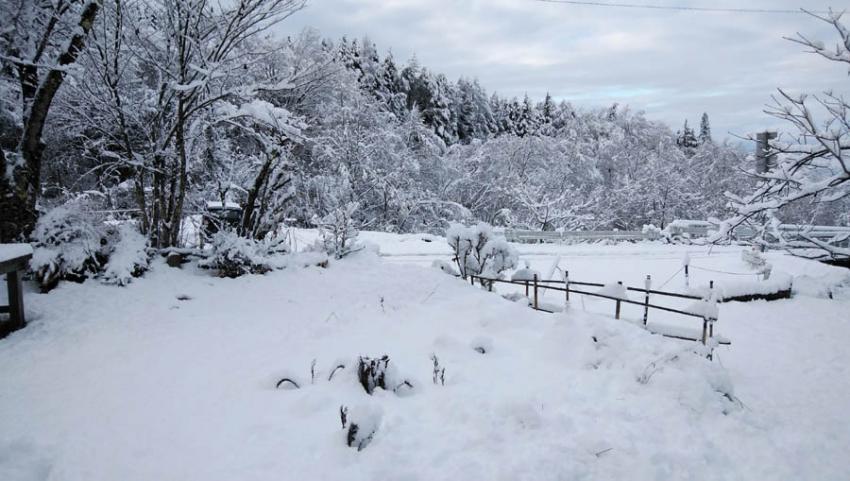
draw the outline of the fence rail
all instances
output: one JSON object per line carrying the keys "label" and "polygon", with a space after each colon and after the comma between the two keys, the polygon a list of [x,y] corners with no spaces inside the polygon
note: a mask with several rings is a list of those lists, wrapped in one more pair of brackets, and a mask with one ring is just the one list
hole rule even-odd
{"label": "fence rail", "polygon": [[[655,232],[612,230],[586,231],[544,231],[513,229],[505,229],[504,233],[506,240],[514,242],[563,242],[573,240],[577,241],[610,240],[627,240],[634,241],[659,239],[661,235]],[[837,237],[850,236],[850,227],[840,226],[810,226],[794,224],[781,224],[777,228],[780,233],[790,239],[801,239],[805,236],[827,241]],[[673,237],[686,236],[692,238],[706,237],[710,232],[718,229],[718,225],[709,221],[675,220],[667,228],[668,234]],[[747,226],[738,226],[733,231],[733,238],[741,240],[749,240],[755,237],[758,233],[755,229]],[[843,243],[850,243],[849,239]]]}
{"label": "fence rail", "polygon": [[536,310],[552,312],[541,307],[540,302],[540,289],[563,292],[565,296],[565,302],[569,302],[571,293],[611,300],[615,302],[615,318],[620,319],[622,303],[644,307],[642,323],[647,327],[649,311],[652,309],[695,318],[703,319],[702,334],[700,338],[692,338],[677,334],[671,334],[659,333],[666,337],[701,342],[704,346],[713,340],[720,344],[728,345],[732,343],[727,340],[715,338],[713,329],[716,318],[707,317],[703,314],[650,303],[650,295],[662,296],[700,301],[707,300],[699,296],[650,289],[651,277],[647,275],[647,287],[643,288],[628,286],[622,286],[626,291],[641,292],[645,294],[643,302],[599,293],[576,289],[571,286],[596,287],[604,287],[604,284],[570,280],[567,272],[563,281],[551,280],[542,280],[535,274],[532,280],[512,280],[491,278],[474,275],[467,276],[473,286],[476,280],[484,287],[491,291],[494,284],[499,283],[525,287],[525,297],[531,297],[531,307]]}

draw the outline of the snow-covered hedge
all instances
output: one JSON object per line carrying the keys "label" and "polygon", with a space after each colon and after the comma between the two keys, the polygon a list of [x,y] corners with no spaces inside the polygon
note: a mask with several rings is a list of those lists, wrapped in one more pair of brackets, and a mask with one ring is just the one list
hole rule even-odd
{"label": "snow-covered hedge", "polygon": [[52,289],[61,280],[81,281],[91,277],[101,277],[104,282],[123,285],[146,270],[148,265],[147,246],[146,240],[131,223],[119,224],[107,223],[90,205],[86,197],[79,197],[49,211],[40,217],[32,235],[35,250],[29,267],[44,291]]}
{"label": "snow-covered hedge", "polygon": [[454,259],[462,276],[477,275],[488,277],[500,277],[502,272],[516,267],[518,260],[518,252],[502,237],[494,237],[492,227],[488,224],[483,222],[472,226],[466,227],[460,224],[452,224],[446,234],[447,241],[453,252]]}

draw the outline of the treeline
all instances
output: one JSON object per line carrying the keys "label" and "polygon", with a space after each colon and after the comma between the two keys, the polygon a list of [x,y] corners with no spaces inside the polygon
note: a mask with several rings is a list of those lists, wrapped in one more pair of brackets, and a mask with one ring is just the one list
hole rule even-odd
{"label": "treeline", "polygon": [[[541,229],[639,228],[644,224],[664,225],[676,217],[701,218],[726,215],[724,191],[738,191],[749,181],[740,172],[745,157],[736,148],[711,140],[707,116],[699,135],[677,132],[621,105],[585,110],[547,96],[539,101],[491,95],[474,79],[451,80],[410,60],[400,66],[390,54],[382,56],[370,41],[329,40],[312,30],[280,40],[259,35],[303,6],[302,1],[242,0],[228,7],[204,1],[104,2],[74,63],[61,67],[66,80],[54,98],[41,140],[43,148],[38,167],[19,160],[21,136],[29,120],[28,80],[21,73],[28,64],[51,72],[48,60],[59,57],[78,19],[76,7],[63,11],[43,50],[21,31],[44,32],[52,14],[47,6],[15,19],[33,23],[4,31],[3,49],[17,54],[3,57],[0,138],[5,153],[3,189],[19,193],[36,184],[26,200],[41,212],[85,192],[100,209],[134,217],[141,231],[157,246],[179,245],[185,240],[184,217],[205,210],[208,201],[238,202],[245,210],[236,230],[245,237],[263,238],[284,223],[307,226],[343,208],[362,228],[401,232],[444,230],[451,221],[485,220],[494,224]],[[32,227],[5,216],[4,239]]]}

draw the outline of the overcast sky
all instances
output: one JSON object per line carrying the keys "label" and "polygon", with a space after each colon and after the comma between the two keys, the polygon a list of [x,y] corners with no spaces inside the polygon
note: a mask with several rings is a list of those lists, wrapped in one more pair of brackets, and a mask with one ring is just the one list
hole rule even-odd
{"label": "overcast sky", "polygon": [[[510,96],[528,95],[539,100],[547,92],[580,106],[606,106],[618,101],[678,128],[686,117],[696,125],[703,111],[710,114],[715,135],[723,139],[728,133],[743,134],[762,128],[781,126],[761,112],[777,87],[815,92],[826,89],[846,90],[847,68],[805,53],[803,47],[781,38],[800,32],[834,45],[836,37],[827,25],[807,15],[779,14],[705,13],[550,4],[531,0],[310,0],[308,8],[281,24],[281,33],[294,33],[305,27],[314,27],[327,37],[371,38],[382,54],[391,49],[399,64],[415,54],[421,64],[454,80],[461,76],[478,78],[487,90]],[[629,3],[783,9],[841,7],[833,0],[692,0],[634,0]]]}

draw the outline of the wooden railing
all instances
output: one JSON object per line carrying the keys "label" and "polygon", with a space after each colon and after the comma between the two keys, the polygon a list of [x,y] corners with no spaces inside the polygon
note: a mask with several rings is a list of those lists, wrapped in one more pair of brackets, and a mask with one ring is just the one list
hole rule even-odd
{"label": "wooden railing", "polygon": [[[644,307],[642,321],[644,326],[648,324],[649,311],[652,309],[700,319],[703,321],[701,338],[696,338],[679,335],[660,333],[665,336],[678,339],[702,342],[706,346],[713,340],[725,345],[732,344],[726,339],[715,339],[714,332],[714,324],[718,318],[705,317],[703,314],[650,303],[650,295],[661,296],[699,301],[706,301],[706,299],[694,295],[656,290],[650,289],[651,277],[647,276],[646,288],[623,286],[626,291],[639,292],[644,293],[644,298],[642,302],[574,288],[574,286],[603,288],[604,284],[570,280],[568,271],[563,281],[539,279],[535,274],[532,280],[513,280],[489,278],[475,275],[467,276],[473,286],[476,280],[484,287],[491,291],[495,283],[509,284],[525,287],[525,296],[530,298],[531,302],[530,307],[538,311],[553,312],[541,307],[540,298],[540,289],[563,292],[565,302],[570,302],[570,294],[576,294],[607,299],[615,302],[614,318],[619,319],[621,315],[621,308],[623,303]],[[710,285],[713,290],[713,280]]]}

